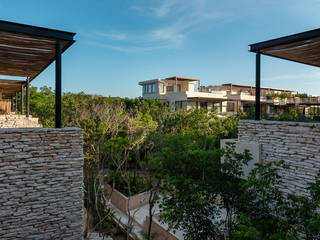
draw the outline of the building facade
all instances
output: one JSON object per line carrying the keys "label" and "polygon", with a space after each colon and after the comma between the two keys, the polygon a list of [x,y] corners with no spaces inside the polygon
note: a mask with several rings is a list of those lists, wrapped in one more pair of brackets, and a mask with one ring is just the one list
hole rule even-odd
{"label": "building facade", "polygon": [[[246,112],[255,105],[255,87],[249,85],[231,84],[233,83],[219,85],[201,86],[199,79],[186,78],[182,77],[169,77],[171,78],[160,79],[156,79],[139,82],[142,87],[142,97],[144,98],[157,99],[166,102],[168,102],[170,107],[177,110],[181,108],[187,109],[194,108],[203,108],[210,109],[215,108],[220,113],[234,113],[240,110]],[[263,113],[286,112],[292,106],[300,107],[304,113],[309,109],[318,106],[320,99],[319,97],[311,97],[298,95],[296,91],[284,89],[261,87],[261,108]]]}

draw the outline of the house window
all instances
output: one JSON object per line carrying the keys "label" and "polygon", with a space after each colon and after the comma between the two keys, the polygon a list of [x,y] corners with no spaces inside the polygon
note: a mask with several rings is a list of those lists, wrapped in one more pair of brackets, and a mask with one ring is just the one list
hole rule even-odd
{"label": "house window", "polygon": [[208,106],[207,102],[200,102],[200,107],[206,109],[208,108]]}
{"label": "house window", "polygon": [[149,84],[143,85],[143,93],[148,94],[152,93],[156,93],[156,85],[155,83],[153,84]]}
{"label": "house window", "polygon": [[156,84],[151,84],[151,93],[155,93],[156,91]]}
{"label": "house window", "polygon": [[234,112],[235,110],[235,103],[233,102],[227,102],[227,112]]}
{"label": "house window", "polygon": [[167,86],[166,89],[167,92],[173,92],[174,91],[174,87],[171,85],[172,86]]}
{"label": "house window", "polygon": [[184,101],[176,101],[175,104],[175,109],[178,110],[184,108],[184,107],[186,104],[186,102]]}
{"label": "house window", "polygon": [[165,87],[163,83],[159,83],[159,89],[160,93],[164,93],[165,88],[163,87]]}

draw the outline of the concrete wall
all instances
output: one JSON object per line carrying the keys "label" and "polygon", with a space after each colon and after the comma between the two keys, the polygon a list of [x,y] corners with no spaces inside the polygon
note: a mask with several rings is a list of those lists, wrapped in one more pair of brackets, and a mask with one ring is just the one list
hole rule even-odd
{"label": "concrete wall", "polygon": [[128,202],[129,204],[129,210],[132,210],[143,206],[147,204],[148,204],[149,198],[149,192],[144,192],[130,197],[130,199],[115,189],[112,190],[112,187],[108,184],[104,184],[104,189],[105,189],[107,193],[107,197],[109,197],[111,193],[111,202],[124,213],[128,213]]}
{"label": "concrete wall", "polygon": [[11,112],[11,101],[1,100],[0,101],[0,114],[7,114]]}
{"label": "concrete wall", "polygon": [[[261,156],[261,146],[259,143],[255,142],[250,142],[238,141],[238,139],[221,139],[220,144],[221,148],[226,148],[228,143],[229,144],[234,144],[235,150],[236,153],[240,153],[240,154],[244,153],[245,150],[248,150],[250,153],[252,158],[249,162],[248,165],[243,166],[243,171],[244,175],[242,177],[243,179],[247,179],[249,174],[251,170],[255,168],[255,164],[258,163],[262,163]],[[221,161],[224,162],[224,158],[222,157]]]}
{"label": "concrete wall", "polygon": [[[154,217],[152,221],[151,232],[154,233],[155,233],[155,240],[177,240],[182,239],[184,238],[179,238],[166,230],[158,221],[155,217]],[[149,223],[150,219],[149,216],[146,216],[145,224],[143,230],[146,234],[148,231]]]}
{"label": "concrete wall", "polygon": [[33,128],[35,127],[38,128],[42,126],[38,123],[38,118],[34,118],[31,116],[27,117],[24,115],[19,115],[12,113],[4,115],[0,115],[0,128]]}
{"label": "concrete wall", "polygon": [[0,129],[0,239],[68,239],[77,240],[82,239],[82,211],[83,203],[82,184],[83,174],[82,170],[83,158],[83,149],[82,151],[83,139],[82,130],[77,128],[48,129],[40,128],[28,129]]}
{"label": "concrete wall", "polygon": [[262,121],[240,120],[238,127],[239,130],[238,137],[239,142],[255,142],[261,144],[261,157],[262,161],[266,162],[283,160],[289,165],[290,169],[283,170],[281,174],[283,177],[284,184],[280,187],[282,191],[302,195],[306,195],[308,192],[306,188],[308,182],[314,181],[316,175],[320,168],[320,123],[308,123],[269,121]]}

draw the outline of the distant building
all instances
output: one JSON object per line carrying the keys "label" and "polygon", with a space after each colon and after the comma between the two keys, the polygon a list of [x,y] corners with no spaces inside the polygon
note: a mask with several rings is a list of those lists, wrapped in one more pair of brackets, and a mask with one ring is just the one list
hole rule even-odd
{"label": "distant building", "polygon": [[[228,84],[217,85],[213,86],[201,86],[199,90],[201,92],[222,92],[226,95],[227,99],[227,104],[226,112],[236,112],[239,110],[246,112],[249,108],[253,108],[255,105],[255,86],[228,83]],[[284,102],[271,96],[279,95],[284,94],[282,95],[292,96],[295,91],[291,90],[274,88],[269,88],[261,87],[260,95],[261,105],[261,111],[265,113],[271,113],[277,111],[283,111],[286,104],[281,104]]]}
{"label": "distant building", "polygon": [[[199,79],[186,78],[182,77],[169,77],[171,78],[160,79],[156,79],[139,82],[142,87],[142,94],[143,98],[157,99],[166,102],[168,102],[170,107],[176,110],[182,108],[189,109],[193,107],[196,108],[204,108],[209,109],[216,108],[219,113],[234,113],[240,110],[246,112],[249,108],[253,108],[255,104],[255,86],[235,84],[230,83],[226,84],[210,86],[201,86]],[[320,97],[309,97],[303,98],[299,97],[295,97],[297,92],[292,90],[273,88],[269,88],[261,87],[261,109],[263,113],[282,112],[288,111],[290,106],[298,106],[303,108],[305,114],[305,110],[315,106],[320,103]]]}
{"label": "distant building", "polygon": [[227,99],[226,95],[220,91],[216,93],[212,92],[208,93],[198,91],[200,84],[200,79],[195,79],[179,77],[170,77],[172,78],[160,79],[153,79],[153,80],[138,82],[143,88],[142,94],[143,98],[157,99],[168,102],[171,107],[176,109],[183,108],[189,109],[193,107],[198,108],[202,107],[207,108],[217,107],[222,108],[224,103]]}

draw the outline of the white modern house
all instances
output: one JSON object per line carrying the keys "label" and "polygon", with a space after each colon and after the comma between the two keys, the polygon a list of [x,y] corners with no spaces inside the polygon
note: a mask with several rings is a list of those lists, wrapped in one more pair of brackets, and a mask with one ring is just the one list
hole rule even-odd
{"label": "white modern house", "polygon": [[[246,111],[250,108],[254,107],[255,101],[255,87],[248,85],[232,84],[232,83],[220,85],[208,86],[200,86],[200,80],[191,78],[179,77],[176,76],[163,79],[160,78],[138,82],[142,87],[142,97],[144,98],[157,99],[169,103],[170,108],[178,109],[182,108],[189,109],[193,107],[196,108],[204,108],[209,109],[216,108],[219,113],[234,113],[239,110]],[[281,99],[270,97],[275,94],[286,94],[291,97],[295,91],[283,89],[271,88],[265,88],[261,87],[261,106],[262,112],[270,113],[274,110],[284,110],[297,101],[293,98],[287,99]]]}
{"label": "white modern house", "polygon": [[169,103],[170,107],[177,109],[184,108],[189,109],[193,107],[198,108],[202,107],[209,109],[215,107],[221,112],[225,112],[227,104],[227,93],[224,91],[219,91],[203,92],[199,91],[200,87],[200,80],[196,79],[180,77],[169,77],[171,78],[159,79],[161,78],[138,82],[143,88],[142,94],[143,98],[148,98],[161,100]]}

